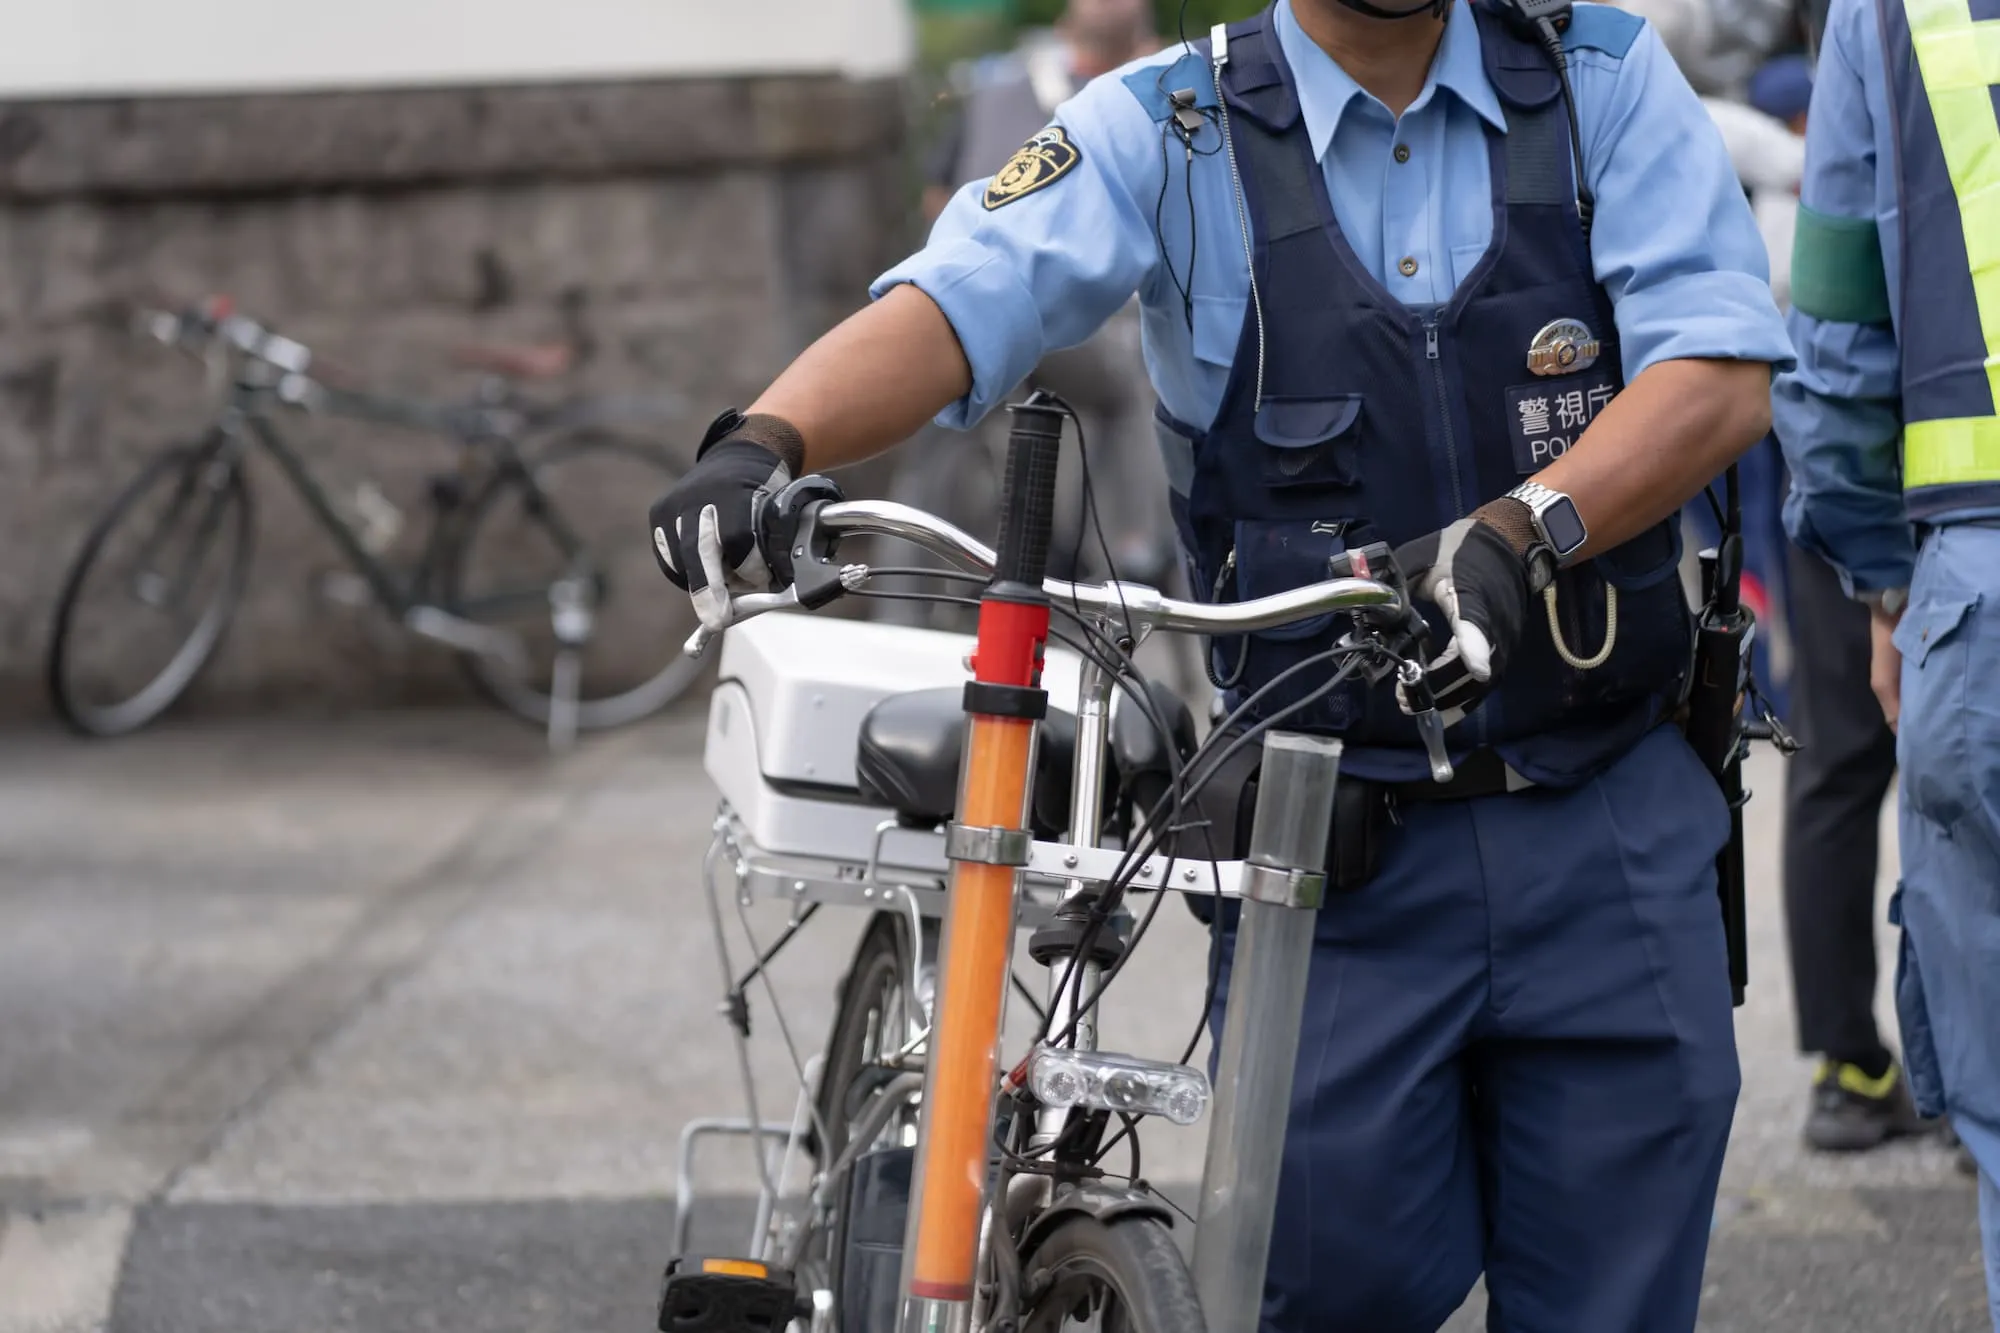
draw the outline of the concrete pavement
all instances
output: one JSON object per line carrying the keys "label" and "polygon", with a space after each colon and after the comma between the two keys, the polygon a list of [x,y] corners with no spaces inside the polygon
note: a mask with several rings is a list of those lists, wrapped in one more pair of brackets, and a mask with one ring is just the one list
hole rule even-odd
{"label": "concrete pavement", "polygon": [[[532,731],[486,713],[366,715],[335,722],[180,723],[113,745],[81,745],[50,731],[0,735],[0,1332],[644,1328],[671,1238],[677,1135],[693,1116],[743,1113],[699,874],[713,796],[700,772],[698,709],[548,759]],[[1796,1146],[1811,1068],[1793,1052],[1775,884],[1777,761],[1763,757],[1753,775],[1753,987],[1739,1021],[1745,1081],[1711,1262],[1705,1331],[1984,1330],[1972,1192],[1935,1145],[1913,1142],[1845,1162],[1810,1158]],[[859,914],[823,911],[773,971],[788,1034],[767,992],[753,994],[754,1045],[766,1119],[786,1115],[787,1038],[803,1057],[817,1049]],[[1176,1053],[1195,1026],[1204,943],[1191,918],[1171,904],[1122,984],[1147,1000],[1112,1010],[1104,1040],[1147,1053]],[[747,1227],[752,1170],[739,1146],[719,1145],[701,1164],[715,1192],[696,1233],[721,1248]],[[1199,1172],[1198,1134],[1148,1134],[1147,1176],[1184,1186]],[[783,910],[760,904],[727,924],[738,963],[783,925]],[[1479,1328],[1477,1297],[1450,1329]]]}

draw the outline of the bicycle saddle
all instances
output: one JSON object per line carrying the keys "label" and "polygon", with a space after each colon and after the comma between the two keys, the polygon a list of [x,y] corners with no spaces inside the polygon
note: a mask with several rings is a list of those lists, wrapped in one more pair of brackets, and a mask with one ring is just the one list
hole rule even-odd
{"label": "bicycle saddle", "polygon": [[[856,759],[858,787],[864,798],[887,806],[914,825],[931,826],[948,822],[954,815],[966,720],[960,687],[951,686],[892,695],[876,702],[861,722]],[[1043,723],[1036,753],[1030,825],[1037,838],[1057,838],[1068,825],[1076,731],[1075,715],[1052,707]],[[1116,790],[1107,773],[1106,809]]]}
{"label": "bicycle saddle", "polygon": [[476,344],[456,349],[455,360],[461,366],[515,379],[542,379],[557,378],[568,372],[574,362],[574,350],[566,344]]}

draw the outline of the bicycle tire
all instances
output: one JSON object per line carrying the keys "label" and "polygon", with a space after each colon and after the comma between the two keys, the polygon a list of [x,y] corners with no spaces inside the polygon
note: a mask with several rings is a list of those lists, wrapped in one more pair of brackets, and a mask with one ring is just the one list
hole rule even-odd
{"label": "bicycle tire", "polygon": [[[629,596],[631,619],[613,632],[648,639],[640,653],[649,661],[665,659],[663,667],[602,694],[592,695],[587,667],[575,721],[580,730],[604,730],[632,724],[669,706],[699,679],[707,664],[682,654],[681,644],[696,625],[692,608],[660,577],[644,535],[641,507],[677,480],[681,469],[665,452],[613,436],[584,432],[555,438],[529,465],[538,484],[557,501],[555,470],[583,459],[617,459],[636,468],[630,481],[599,497],[599,509],[610,508],[614,521],[603,525],[610,536],[588,544],[598,573],[614,562],[621,567],[615,585]],[[546,552],[556,552],[554,530],[522,500],[531,494],[519,479],[504,475],[475,497],[458,533],[455,549],[443,572],[442,599],[445,609],[488,624],[493,619],[478,612],[477,573],[482,541],[516,512],[540,526]],[[543,726],[549,719],[551,694],[539,661],[527,679],[515,676],[490,656],[463,652],[459,661],[473,685],[488,699],[527,721]],[[508,541],[503,534],[497,549],[507,559],[530,556],[528,543]],[[530,609],[525,619],[548,629],[546,599],[538,611]],[[596,629],[582,651],[606,640]],[[552,631],[546,644],[530,647],[539,658],[542,645],[554,652]],[[546,574],[543,592],[560,574]]]}
{"label": "bicycle tire", "polygon": [[[835,1162],[847,1146],[849,1128],[862,1106],[850,1103],[850,1095],[866,1090],[863,1079],[882,1052],[884,1031],[895,1015],[886,997],[918,991],[918,1003],[927,1004],[935,973],[939,936],[938,923],[925,918],[913,957],[906,916],[884,910],[875,914],[857,945],[853,961],[842,980],[815,1101],[818,1125],[825,1127],[818,1144],[818,1160],[823,1169]],[[841,1326],[842,1290],[848,1255],[848,1194],[843,1181],[837,1183],[833,1216],[815,1258],[825,1266],[827,1284],[834,1296],[836,1326]],[[901,1004],[906,1034],[909,1030],[906,999]],[[895,1129],[914,1129],[914,1119]]]}
{"label": "bicycle tire", "polygon": [[[1019,1333],[1061,1333],[1082,1303],[1089,1303],[1101,1333],[1206,1333],[1206,1324],[1188,1267],[1168,1228],[1156,1218],[1130,1215],[1105,1221],[1080,1213],[1055,1225],[1023,1259],[1023,1305]],[[1101,1306],[1090,1299],[1094,1287],[1111,1298]]]}
{"label": "bicycle tire", "polygon": [[[216,451],[209,445],[171,447],[153,458],[94,523],[66,574],[56,607],[46,665],[46,682],[57,717],[79,734],[103,739],[132,733],[153,721],[185,693],[214,655],[233,619],[247,580],[254,529],[250,493],[239,464],[231,462],[220,486],[207,489],[220,506],[210,536],[226,532],[232,541],[227,564],[211,600],[167,662],[144,686],[116,704],[101,706],[82,700],[71,671],[77,666],[77,646],[73,642],[86,583],[120,526],[162,481],[176,481],[195,488],[203,482],[193,471],[212,465]],[[189,492],[173,499],[168,521],[178,520],[197,496]]]}

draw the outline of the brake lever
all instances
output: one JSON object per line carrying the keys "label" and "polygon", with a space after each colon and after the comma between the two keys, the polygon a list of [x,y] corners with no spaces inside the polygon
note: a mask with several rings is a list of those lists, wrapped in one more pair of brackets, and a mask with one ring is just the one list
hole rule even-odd
{"label": "brake lever", "polygon": [[[850,564],[837,568],[823,587],[796,581],[780,591],[765,593],[747,593],[732,598],[729,626],[772,611],[800,608],[812,610],[825,605],[841,593],[855,591],[867,582],[871,572],[865,564]],[[700,658],[720,632],[705,625],[698,627],[685,643],[683,651],[690,657]]]}
{"label": "brake lever", "polygon": [[[769,593],[746,593],[732,599],[730,624],[734,625],[744,620],[769,612],[798,606],[800,602],[798,587],[794,584],[781,591]],[[684,651],[688,656],[699,659],[704,654],[709,644],[722,633],[704,624],[697,627],[684,646]]]}
{"label": "brake lever", "polygon": [[1445,743],[1443,721],[1437,710],[1424,667],[1420,662],[1406,659],[1398,666],[1398,676],[1427,753],[1433,780],[1439,783],[1451,782],[1456,772]]}

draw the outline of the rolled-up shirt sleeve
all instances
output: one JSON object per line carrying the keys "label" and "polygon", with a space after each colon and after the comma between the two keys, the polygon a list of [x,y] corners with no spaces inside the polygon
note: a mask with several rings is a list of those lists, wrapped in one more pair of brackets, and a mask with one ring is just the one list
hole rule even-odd
{"label": "rolled-up shirt sleeve", "polygon": [[1588,178],[1596,201],[1591,250],[1596,274],[1613,301],[1627,381],[1659,361],[1687,358],[1752,360],[1789,368],[1793,352],[1770,288],[1768,256],[1745,193],[1715,124],[1650,27],[1641,30],[1621,58],[1587,46],[1571,52],[1571,61]]}
{"label": "rolled-up shirt sleeve", "polygon": [[979,420],[1019,384],[1048,352],[1083,342],[1139,290],[1158,261],[1151,211],[1163,172],[1157,132],[1145,110],[1115,75],[1095,80],[1059,109],[1047,134],[1061,136],[1033,151],[1038,160],[1011,164],[1001,178],[963,185],[939,217],[924,248],[879,277],[870,288],[875,299],[904,282],[916,286],[941,307],[961,345],[972,371],[972,389],[937,418],[947,426],[965,427]]}
{"label": "rolled-up shirt sleeve", "polygon": [[[1773,424],[1792,476],[1784,520],[1791,539],[1836,567],[1850,593],[1907,587],[1914,569],[1915,547],[1902,491],[1900,355],[1892,324],[1825,320],[1795,309],[1789,322],[1798,353],[1797,369],[1776,381],[1773,397]],[[1883,216],[1894,195],[1878,182],[1880,127],[1871,108],[1862,69],[1879,69],[1878,58],[1863,52],[1872,5],[1836,3],[1818,64],[1808,123],[1806,173],[1801,189],[1801,205],[1828,218],[1875,221],[1891,293],[1897,288],[1894,217]]]}

